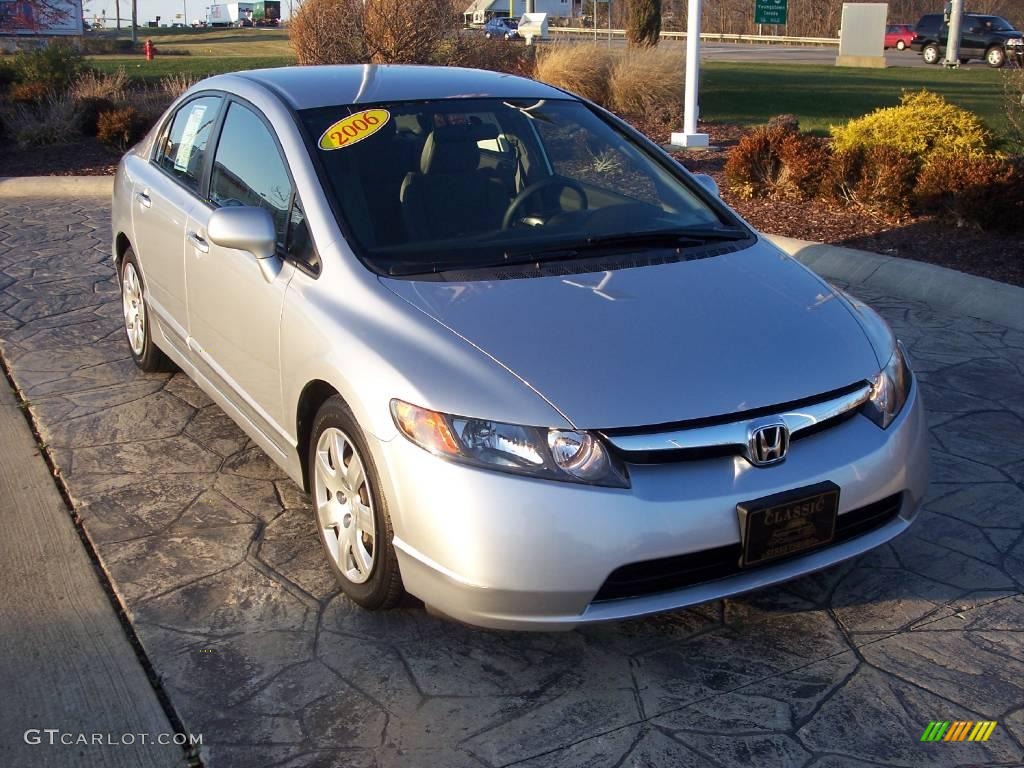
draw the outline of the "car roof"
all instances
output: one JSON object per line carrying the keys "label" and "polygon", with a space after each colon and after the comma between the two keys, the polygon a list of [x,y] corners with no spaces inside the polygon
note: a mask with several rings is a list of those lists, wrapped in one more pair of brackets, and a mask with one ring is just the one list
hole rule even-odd
{"label": "car roof", "polygon": [[202,88],[220,88],[231,91],[236,78],[260,85],[271,91],[293,108],[298,110],[328,106],[406,101],[469,98],[541,99],[546,98],[572,98],[569,94],[537,81],[503,73],[464,68],[404,65],[368,65],[295,66],[238,72],[212,78],[202,83]]}

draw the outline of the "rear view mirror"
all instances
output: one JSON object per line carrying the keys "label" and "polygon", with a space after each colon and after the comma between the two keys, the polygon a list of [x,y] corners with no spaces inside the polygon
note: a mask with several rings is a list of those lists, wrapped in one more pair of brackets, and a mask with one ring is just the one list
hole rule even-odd
{"label": "rear view mirror", "polygon": [[207,226],[207,236],[211,242],[222,247],[246,251],[255,257],[262,273],[267,282],[272,282],[281,269],[281,262],[275,258],[276,244],[276,230],[272,217],[266,209],[248,206],[218,208],[211,214]]}
{"label": "rear view mirror", "polygon": [[694,174],[694,178],[699,184],[716,197],[720,197],[720,191],[717,183],[714,178],[707,174]]}

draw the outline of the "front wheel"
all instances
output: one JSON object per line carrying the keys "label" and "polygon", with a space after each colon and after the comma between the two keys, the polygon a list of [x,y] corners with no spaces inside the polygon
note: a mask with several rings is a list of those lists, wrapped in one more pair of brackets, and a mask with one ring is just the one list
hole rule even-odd
{"label": "front wheel", "polygon": [[901,51],[905,50],[906,46],[906,44],[903,40],[899,40],[896,45],[897,50]]}
{"label": "front wheel", "polygon": [[1000,68],[1004,66],[1006,59],[1005,51],[1000,47],[996,46],[987,50],[985,59],[988,65],[993,68]]}
{"label": "front wheel", "polygon": [[133,360],[140,369],[146,372],[166,372],[175,370],[174,365],[153,341],[145,297],[145,288],[137,260],[132,250],[128,249],[122,258],[119,277],[120,281],[124,327]]}
{"label": "front wheel", "polygon": [[324,551],[341,588],[354,602],[367,609],[392,608],[400,601],[404,593],[396,555],[392,544],[393,530],[377,472],[363,435],[350,410],[340,397],[334,396],[326,401],[315,417],[308,454],[308,462],[312,501],[319,535]]}
{"label": "front wheel", "polygon": [[930,65],[938,64],[941,56],[938,46],[933,44],[928,44],[922,50],[922,54],[924,62]]}

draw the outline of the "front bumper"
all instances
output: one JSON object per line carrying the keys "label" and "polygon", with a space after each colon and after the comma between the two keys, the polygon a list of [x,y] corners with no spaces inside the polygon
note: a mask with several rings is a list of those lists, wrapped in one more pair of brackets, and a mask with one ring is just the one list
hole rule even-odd
{"label": "front bumper", "polygon": [[[904,531],[914,519],[927,487],[927,435],[926,424],[916,381],[902,413],[885,432],[861,415],[794,443],[784,464],[755,469],[740,456],[652,465],[630,465],[631,489],[620,490],[538,480],[472,468],[436,458],[401,437],[374,444],[395,531],[394,543],[406,589],[440,612],[471,624],[507,629],[564,630],[586,623],[636,617],[714,600],[801,576],[870,550]],[[741,539],[735,504],[828,480],[841,486],[839,516],[895,494],[903,495],[900,515],[868,533],[801,556],[674,591],[593,603],[593,599],[611,572],[624,565],[735,544]]]}

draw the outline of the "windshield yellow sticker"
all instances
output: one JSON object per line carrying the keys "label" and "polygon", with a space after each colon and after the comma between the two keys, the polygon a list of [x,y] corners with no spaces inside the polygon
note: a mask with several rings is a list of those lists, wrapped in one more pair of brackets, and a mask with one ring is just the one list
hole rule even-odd
{"label": "windshield yellow sticker", "polygon": [[369,109],[349,116],[333,124],[326,129],[319,140],[319,147],[324,150],[334,150],[350,146],[370,136],[384,126],[390,120],[390,113],[383,109]]}

